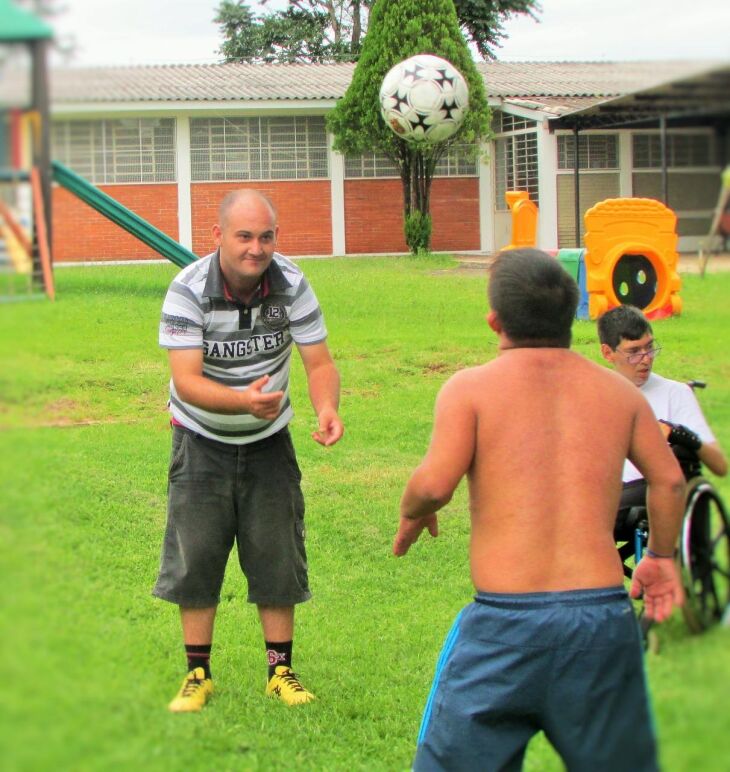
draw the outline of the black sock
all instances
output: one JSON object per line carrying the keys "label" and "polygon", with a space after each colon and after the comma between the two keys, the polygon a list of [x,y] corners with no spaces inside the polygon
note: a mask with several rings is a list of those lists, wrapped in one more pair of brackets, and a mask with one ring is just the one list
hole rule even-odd
{"label": "black sock", "polygon": [[291,640],[284,642],[275,642],[265,641],[268,663],[268,677],[271,678],[274,674],[276,666],[281,666],[291,667],[292,651],[293,642]]}
{"label": "black sock", "polygon": [[185,644],[185,650],[187,658],[188,668],[189,672],[198,667],[204,668],[206,678],[211,678],[210,663],[211,644],[205,645],[201,645]]}

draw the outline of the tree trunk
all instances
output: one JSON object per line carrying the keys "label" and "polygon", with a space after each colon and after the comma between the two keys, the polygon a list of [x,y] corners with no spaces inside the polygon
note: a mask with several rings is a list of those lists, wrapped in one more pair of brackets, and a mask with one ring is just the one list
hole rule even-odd
{"label": "tree trunk", "polygon": [[404,198],[407,208],[406,213],[413,211],[418,211],[425,215],[430,214],[430,195],[435,167],[437,159],[412,150],[409,156],[409,162],[408,169],[404,165],[402,177],[408,176],[408,185],[407,192],[404,186]]}
{"label": "tree trunk", "polygon": [[401,160],[401,177],[403,190],[404,210],[404,232],[407,245],[413,254],[421,254],[426,253],[430,250],[431,228],[431,219],[429,211],[430,193],[433,165],[430,158],[424,157],[423,153],[403,143],[400,154]]}
{"label": "tree trunk", "polygon": [[341,25],[337,17],[336,11],[333,0],[328,0],[325,5],[334,33],[334,43],[339,45],[342,35]]}
{"label": "tree trunk", "polygon": [[353,0],[352,5],[352,39],[351,50],[353,54],[359,54],[360,48],[360,40],[362,32],[361,11],[361,7],[360,0]]}
{"label": "tree trunk", "polygon": [[413,163],[413,158],[411,152],[404,143],[404,147],[401,148],[401,159],[400,168],[402,185],[404,208],[404,213],[407,218],[413,210],[413,203],[412,199],[413,191],[412,171]]}

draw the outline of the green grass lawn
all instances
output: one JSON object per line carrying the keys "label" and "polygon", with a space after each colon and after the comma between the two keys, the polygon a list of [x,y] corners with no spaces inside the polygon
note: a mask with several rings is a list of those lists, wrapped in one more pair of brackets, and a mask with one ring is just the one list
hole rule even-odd
{"label": "green grass lawn", "polygon": [[[313,260],[302,263],[326,313],[332,350],[342,374],[346,437],[327,451],[307,438],[314,425],[301,367],[294,356],[292,397],[297,413],[292,428],[304,476],[312,600],[298,609],[294,664],[319,701],[297,710],[264,699],[265,657],[255,610],[246,604],[244,581],[232,561],[223,591],[212,661],[217,694],[200,715],[170,715],[165,709],[185,671],[176,607],[151,598],[165,515],[166,473],[169,450],[166,353],[157,347],[157,326],[163,294],[176,270],[172,265],[57,269],[57,301],[0,304],[0,569],[5,589],[0,627],[2,682],[0,722],[5,770],[408,770],[421,715],[440,647],[456,613],[471,597],[467,560],[468,517],[464,485],[443,513],[441,537],[418,544],[404,560],[389,555],[403,484],[427,446],[435,394],[451,372],[493,358],[497,344],[485,325],[485,278],[476,271],[458,271],[450,258]],[[678,613],[660,629],[661,652],[647,659],[665,770],[727,770],[729,755],[730,629],[690,637]],[[730,450],[730,275],[685,276],[683,317],[655,323],[655,335],[664,347],[655,369],[668,377],[706,379],[710,388],[698,395],[722,445]],[[527,770],[559,770],[563,766],[540,736],[528,748]],[[594,323],[575,322],[575,347],[592,359],[599,358]],[[730,502],[730,487],[724,479],[718,486]]]}

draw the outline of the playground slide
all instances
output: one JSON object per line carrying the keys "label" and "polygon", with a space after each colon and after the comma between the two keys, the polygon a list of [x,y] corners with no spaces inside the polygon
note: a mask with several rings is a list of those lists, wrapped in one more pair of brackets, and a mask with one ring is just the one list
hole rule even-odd
{"label": "playground slide", "polygon": [[88,181],[57,161],[52,161],[53,179],[90,206],[181,268],[186,266],[197,260],[197,256],[167,235],[102,191]]}

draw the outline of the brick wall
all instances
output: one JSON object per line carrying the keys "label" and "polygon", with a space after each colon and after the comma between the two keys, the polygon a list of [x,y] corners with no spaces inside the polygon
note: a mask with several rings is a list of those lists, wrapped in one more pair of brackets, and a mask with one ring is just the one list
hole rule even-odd
{"label": "brick wall", "polygon": [[478,178],[439,178],[434,181],[431,192],[431,210],[433,226],[432,239],[432,250],[443,251],[457,252],[463,250],[480,250],[479,192]]}
{"label": "brick wall", "polygon": [[346,250],[347,254],[398,252],[408,252],[403,233],[402,198],[401,182],[397,179],[368,179],[366,180],[345,180],[344,186],[345,208],[345,236]]}
{"label": "brick wall", "polygon": [[278,209],[280,233],[277,250],[286,255],[330,255],[332,250],[331,199],[329,180],[305,180],[299,181],[265,182],[248,185],[237,182],[215,183],[193,183],[191,188],[193,252],[203,256],[215,249],[210,228],[216,223],[219,203],[228,192],[245,187],[253,187],[269,196]]}
{"label": "brick wall", "polygon": [[[345,215],[346,249],[349,254],[400,252],[408,251],[403,233],[402,200],[401,180],[393,179],[345,180]],[[478,183],[477,178],[437,178],[433,183],[431,191],[432,237],[432,249],[440,251],[478,250],[480,246]]]}
{"label": "brick wall", "polygon": [[[62,188],[53,186],[53,256],[58,261],[160,259],[157,253]],[[349,254],[406,252],[402,221],[402,197],[400,180],[345,180],[345,211],[346,249]],[[331,200],[329,179],[261,183],[254,186],[269,195],[279,210],[280,236],[278,248],[285,255],[329,255],[332,249]],[[477,250],[480,246],[478,182],[475,178],[439,178],[433,182],[431,208],[433,219],[432,248],[442,251]],[[175,184],[117,185],[100,186],[102,190],[173,238],[178,240],[177,191]],[[193,252],[203,256],[214,249],[210,227],[217,221],[218,206],[225,193],[242,187],[242,183],[194,183],[191,187]]]}
{"label": "brick wall", "polygon": [[[85,261],[161,259],[159,254],[90,207],[68,191],[55,185],[52,192],[53,202],[53,259],[62,262]],[[175,184],[112,185],[98,186],[107,194],[176,240],[178,239],[177,188]]]}

